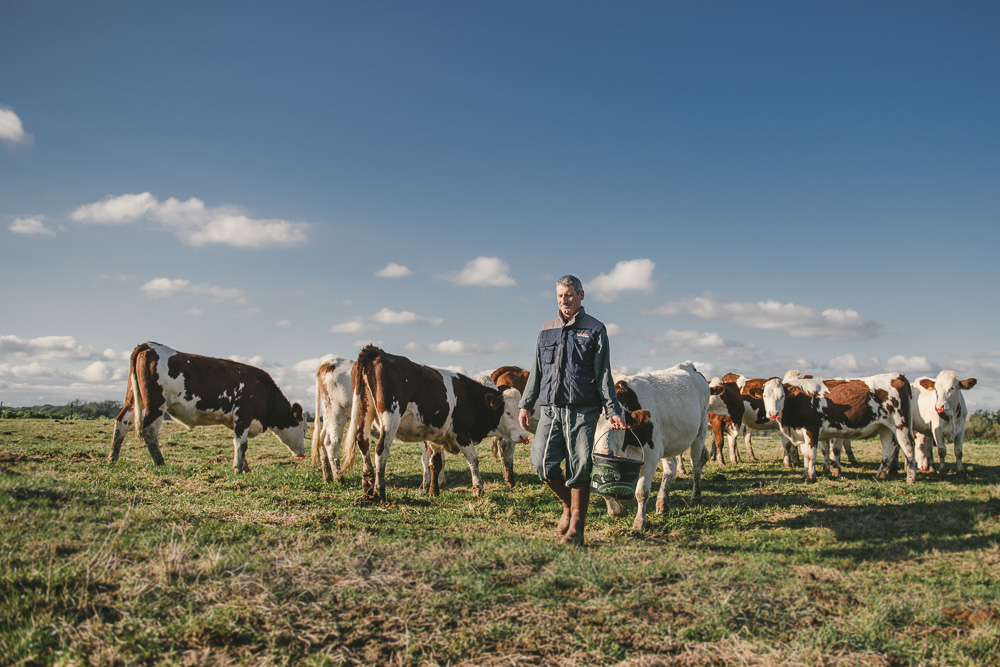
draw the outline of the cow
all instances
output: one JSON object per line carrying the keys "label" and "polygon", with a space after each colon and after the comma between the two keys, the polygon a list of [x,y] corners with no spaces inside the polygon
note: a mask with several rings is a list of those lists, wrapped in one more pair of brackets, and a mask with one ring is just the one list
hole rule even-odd
{"label": "cow", "polygon": [[973,388],[978,382],[975,378],[960,380],[954,371],[942,370],[936,378],[918,377],[912,384],[914,399],[912,403],[912,420],[917,462],[925,473],[933,463],[933,451],[936,445],[940,461],[939,473],[944,473],[947,440],[952,439],[956,461],[956,472],[960,475],[966,474],[962,458],[966,423],[968,412],[962,391]]}
{"label": "cow", "polygon": [[[661,462],[665,471],[657,497],[656,514],[663,514],[666,509],[669,490],[676,474],[679,455],[688,449],[692,461],[693,477],[692,501],[700,500],[702,467],[709,457],[704,445],[708,430],[707,414],[710,393],[708,383],[691,362],[687,361],[665,370],[642,373],[620,378],[615,383],[616,395],[626,411],[627,430],[612,429],[605,415],[599,419],[595,434],[595,451],[605,451],[614,456],[641,458],[643,463],[635,494],[638,506],[632,529],[640,531],[646,527],[646,502],[650,495],[654,473]],[[611,497],[605,497],[609,515],[624,516],[625,508]]]}
{"label": "cow", "polygon": [[[362,349],[352,370],[353,399],[350,424],[345,440],[350,448],[341,467],[342,476],[352,467],[358,449],[364,456],[362,487],[369,498],[385,499],[385,469],[392,441],[397,437],[405,441],[428,441],[432,451],[429,493],[439,495],[438,475],[443,466],[442,451],[465,454],[472,475],[473,495],[478,498],[483,494],[483,481],[479,473],[476,444],[488,436],[498,435],[509,440],[528,442],[528,434],[519,426],[517,417],[520,392],[513,388],[503,391],[485,386],[464,375],[416,363],[405,357],[388,353],[370,344]],[[373,423],[377,423],[379,437],[375,446],[376,466],[371,463],[368,434]]]}
{"label": "cow", "polygon": [[137,437],[144,440],[150,455],[157,466],[165,464],[159,446],[159,433],[165,413],[189,429],[205,425],[224,425],[233,430],[234,457],[233,468],[238,473],[251,471],[245,455],[249,439],[269,429],[297,458],[304,459],[304,441],[307,425],[302,408],[298,403],[290,404],[268,373],[256,367],[234,361],[180,352],[155,342],[147,342],[137,346],[131,354],[124,406],[115,419],[113,446],[108,458],[111,463],[117,460],[121,445],[130,427],[134,426]]}
{"label": "cow", "polygon": [[329,355],[321,360],[316,372],[316,408],[311,445],[311,457],[312,465],[321,467],[325,482],[340,480],[339,471],[341,443],[349,420],[353,395],[351,387],[351,369],[354,362],[345,358]]}
{"label": "cow", "polygon": [[[768,418],[762,401],[751,393],[754,389],[761,389],[767,380],[760,378],[750,378],[730,372],[717,381],[714,377],[710,387],[711,397],[708,411],[729,417],[734,427],[727,434],[731,461],[737,460],[735,441],[740,428],[746,428],[746,440],[751,460],[756,459],[750,444],[750,435],[753,431],[770,430],[779,430],[779,425]],[[783,462],[786,469],[799,464],[797,452],[788,440],[782,435]]]}
{"label": "cow", "polygon": [[[502,366],[493,371],[489,378],[496,387],[502,391],[511,388],[516,389],[523,394],[530,372],[514,365],[510,366]],[[505,481],[511,489],[516,485],[513,470],[515,447],[515,443],[497,436],[493,438],[493,455],[502,460]],[[536,405],[531,418],[528,432],[534,434],[542,406]],[[480,378],[481,383],[486,379]]]}
{"label": "cow", "polygon": [[[713,446],[710,459],[721,466],[725,466],[724,445],[731,433],[735,439],[735,432],[737,429],[728,415],[722,415],[709,411],[707,415],[709,427],[713,434]],[[738,460],[734,442],[730,444],[730,463],[736,463]]]}
{"label": "cow", "polygon": [[794,379],[784,382],[778,378],[770,378],[761,389],[751,390],[754,396],[763,400],[769,418],[779,423],[782,434],[802,449],[806,482],[816,482],[815,459],[820,438],[867,437],[877,432],[882,440],[883,456],[876,477],[885,480],[891,470],[891,462],[898,442],[904,453],[908,483],[914,483],[916,474],[911,423],[911,391],[909,381],[901,374],[885,373],[864,378],[848,379]]}

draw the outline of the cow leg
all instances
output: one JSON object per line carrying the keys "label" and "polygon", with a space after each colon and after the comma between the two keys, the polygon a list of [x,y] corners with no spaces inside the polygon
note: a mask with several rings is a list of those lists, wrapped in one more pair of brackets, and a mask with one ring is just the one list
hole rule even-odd
{"label": "cow leg", "polygon": [[479,498],[483,497],[484,491],[484,483],[479,470],[478,452],[476,451],[474,443],[463,446],[459,446],[466,459],[470,469],[472,480],[472,490],[474,498]]}
{"label": "cow leg", "polygon": [[798,449],[787,437],[782,434],[781,436],[783,455],[783,463],[784,467],[790,469],[794,467],[797,467],[802,464]]}
{"label": "cow leg", "polygon": [[843,439],[842,441],[844,453],[847,455],[849,463],[854,466],[858,466],[859,463],[853,452],[852,443],[851,439]]}
{"label": "cow leg", "polygon": [[[838,439],[832,439],[830,442],[830,447],[832,451],[830,470],[829,473],[832,478],[839,478],[841,473],[841,466],[840,461],[842,446],[842,440]],[[824,465],[825,469],[827,467],[825,463]]]}
{"label": "cow leg", "polygon": [[335,406],[331,406],[325,412],[323,420],[324,427],[321,440],[321,459],[325,460],[323,466],[324,482],[337,482],[342,480],[339,473],[341,448],[346,419],[346,414]]}
{"label": "cow leg", "polygon": [[939,466],[936,467],[938,473],[943,475],[946,471],[946,466],[945,464],[947,448],[947,442],[944,436],[943,430],[938,424],[938,427],[933,429],[934,444],[936,444],[939,458]]}
{"label": "cow leg", "polygon": [[[963,463],[963,454],[964,432],[959,432],[954,434],[954,452],[956,460],[956,474],[961,477],[966,477],[966,470]],[[942,463],[943,465],[944,455],[942,452]]]}
{"label": "cow leg", "polygon": [[734,465],[741,461],[737,449],[736,443],[738,436],[738,430],[734,429],[726,433],[726,439],[728,446],[730,459],[730,463]]}
{"label": "cow leg", "polygon": [[810,431],[805,433],[805,437],[801,445],[801,450],[804,466],[805,479],[806,483],[815,483],[817,479],[815,464],[819,439],[817,434]]}
{"label": "cow leg", "polygon": [[150,423],[149,414],[147,414],[143,421],[142,435],[148,451],[155,465],[160,466],[164,465],[164,461],[159,446],[159,434],[163,419],[162,414],[154,418]]}
{"label": "cow leg", "polygon": [[914,447],[915,459],[919,468],[923,472],[929,472],[933,462],[932,446],[928,445],[928,438],[922,433],[914,432]]}
{"label": "cow leg", "polygon": [[250,472],[249,466],[246,460],[246,453],[248,441],[248,431],[244,429],[239,429],[234,431],[234,436],[233,440],[234,446],[234,459],[233,466],[236,473]]}
{"label": "cow leg", "polygon": [[756,461],[757,459],[753,450],[752,445],[752,432],[747,428],[744,439],[745,445],[748,452],[750,462],[751,461]]}
{"label": "cow leg", "polygon": [[503,473],[504,481],[510,489],[516,487],[516,478],[514,472],[514,458],[516,443],[512,441],[500,438],[499,451],[503,467]]}
{"label": "cow leg", "polygon": [[443,451],[438,451],[430,452],[429,444],[425,443],[429,456],[429,465],[427,490],[431,495],[438,496],[441,488],[440,477],[443,470]]}
{"label": "cow leg", "polygon": [[672,458],[662,458],[662,465],[663,471],[660,488],[658,490],[655,513],[659,515],[664,514],[667,509],[669,498],[669,492],[677,473],[676,463],[676,459]]}
{"label": "cow leg", "polygon": [[428,441],[422,441],[420,446],[421,450],[421,459],[422,473],[421,490],[431,492],[431,479],[432,475],[431,466],[431,458],[434,454],[431,453]]}
{"label": "cow leg", "polygon": [[888,442],[890,447],[895,447],[897,442],[905,458],[907,481],[908,485],[916,482],[916,464],[914,456],[914,452],[912,431],[909,424],[897,424],[895,437],[889,428],[884,429],[882,437],[883,447],[883,455]]}
{"label": "cow leg", "polygon": [[[685,464],[682,456],[678,454],[676,458],[677,460],[677,469],[680,474],[687,474]],[[655,467],[654,470],[655,473]]]}
{"label": "cow leg", "polygon": [[704,448],[703,441],[696,439],[690,449],[693,468],[693,480],[691,500],[693,505],[701,503],[701,489],[700,485],[705,457],[703,455]]}
{"label": "cow leg", "polygon": [[[644,450],[644,456],[641,474],[637,481],[634,496],[637,502],[637,509],[635,518],[633,524],[633,529],[639,531],[645,530],[646,524],[646,502],[650,496],[653,478],[657,467],[659,463],[659,459]],[[676,459],[671,459],[675,467],[676,467]]]}

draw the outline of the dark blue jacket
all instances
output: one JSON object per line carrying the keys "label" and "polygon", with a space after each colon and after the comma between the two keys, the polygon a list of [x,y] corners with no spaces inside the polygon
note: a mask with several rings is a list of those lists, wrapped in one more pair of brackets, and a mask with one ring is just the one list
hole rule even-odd
{"label": "dark blue jacket", "polygon": [[543,405],[602,405],[607,415],[624,414],[616,396],[610,368],[609,343],[605,325],[594,317],[588,316],[582,307],[573,319],[567,322],[558,317],[544,324],[538,336],[535,356],[520,407],[531,411],[536,403]]}

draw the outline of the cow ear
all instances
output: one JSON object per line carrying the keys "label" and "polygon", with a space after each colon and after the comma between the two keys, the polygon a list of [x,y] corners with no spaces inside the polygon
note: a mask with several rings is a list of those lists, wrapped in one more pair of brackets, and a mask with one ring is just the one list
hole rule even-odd
{"label": "cow ear", "polygon": [[931,391],[935,391],[935,382],[930,379],[926,378],[919,380],[918,384],[926,390]]}
{"label": "cow ear", "polygon": [[970,389],[977,385],[977,378],[969,378],[959,383],[962,389]]}
{"label": "cow ear", "polygon": [[301,420],[303,416],[303,410],[300,404],[297,402],[292,405],[292,411],[293,417],[297,420]]}
{"label": "cow ear", "polygon": [[748,390],[747,394],[753,398],[758,399],[763,399],[763,389],[758,387],[754,387]]}
{"label": "cow ear", "polygon": [[710,387],[710,393],[713,395],[721,395],[724,391],[724,386],[721,384],[714,386]]}
{"label": "cow ear", "polygon": [[485,395],[485,401],[489,408],[495,411],[502,410],[504,406],[504,401],[501,395],[490,392]]}

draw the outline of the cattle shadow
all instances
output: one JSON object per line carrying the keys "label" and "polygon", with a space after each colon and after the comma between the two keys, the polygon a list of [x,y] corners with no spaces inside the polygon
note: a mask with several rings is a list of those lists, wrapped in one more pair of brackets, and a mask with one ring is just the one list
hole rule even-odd
{"label": "cattle shadow", "polygon": [[845,506],[813,502],[807,514],[773,521],[763,520],[755,524],[758,529],[766,530],[823,528],[832,531],[837,545],[818,549],[814,552],[823,558],[846,559],[856,562],[887,562],[908,559],[922,552],[960,553],[995,548],[998,538],[996,534],[977,534],[977,524],[995,521],[1000,515],[1000,499],[994,498],[985,501],[961,500],[920,503],[919,508],[904,505]]}

